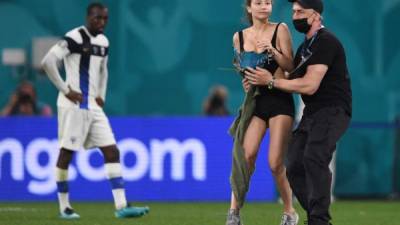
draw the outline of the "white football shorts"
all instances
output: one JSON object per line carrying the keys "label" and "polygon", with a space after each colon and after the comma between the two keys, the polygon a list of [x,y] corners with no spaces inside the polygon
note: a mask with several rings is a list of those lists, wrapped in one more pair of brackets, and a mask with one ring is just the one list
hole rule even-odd
{"label": "white football shorts", "polygon": [[60,147],[75,151],[79,150],[83,147],[86,149],[90,149],[96,147],[104,147],[116,144],[116,142],[108,119],[102,109],[86,109],[58,107],[58,136]]}

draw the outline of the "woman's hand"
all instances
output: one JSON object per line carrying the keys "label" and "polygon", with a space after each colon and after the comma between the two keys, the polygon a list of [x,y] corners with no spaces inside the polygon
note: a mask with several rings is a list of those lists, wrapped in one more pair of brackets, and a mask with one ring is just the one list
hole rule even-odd
{"label": "woman's hand", "polygon": [[246,93],[249,91],[251,86],[248,79],[247,78],[243,78],[245,79],[242,79],[242,84],[243,88]]}
{"label": "woman's hand", "polygon": [[261,53],[265,51],[266,51],[270,54],[275,55],[275,49],[272,45],[270,41],[271,40],[260,40],[262,41],[257,41],[256,46],[257,50],[258,50],[257,52]]}

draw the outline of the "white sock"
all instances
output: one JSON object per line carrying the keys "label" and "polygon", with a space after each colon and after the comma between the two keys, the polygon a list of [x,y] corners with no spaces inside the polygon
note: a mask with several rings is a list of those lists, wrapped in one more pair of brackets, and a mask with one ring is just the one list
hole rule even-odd
{"label": "white sock", "polygon": [[108,178],[111,184],[112,188],[112,192],[116,209],[120,209],[126,207],[127,205],[127,201],[126,199],[124,186],[122,176],[122,171],[120,163],[106,163],[105,166],[107,178]]}
{"label": "white sock", "polygon": [[123,208],[127,206],[127,202],[125,194],[125,189],[113,189],[112,192],[114,200],[115,206],[115,207],[117,210]]}
{"label": "white sock", "polygon": [[56,166],[56,171],[55,175],[57,184],[58,194],[57,192],[58,197],[59,205],[60,212],[63,212],[68,206],[68,208],[72,208],[69,201],[69,197],[68,180],[68,170],[61,169],[57,167]]}

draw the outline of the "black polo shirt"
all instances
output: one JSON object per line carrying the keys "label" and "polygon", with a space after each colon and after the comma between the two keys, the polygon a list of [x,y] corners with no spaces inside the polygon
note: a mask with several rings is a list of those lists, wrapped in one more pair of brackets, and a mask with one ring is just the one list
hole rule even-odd
{"label": "black polo shirt", "polygon": [[[350,117],[352,113],[352,94],[351,90],[350,79],[346,62],[346,57],[344,49],[339,40],[330,32],[327,29],[323,28],[317,32],[315,36],[303,42],[298,49],[294,61],[296,69],[289,79],[294,79],[302,77],[306,74],[307,66],[318,64],[323,64],[328,66],[328,70],[321,82],[319,89],[312,95],[302,95],[302,98],[305,104],[304,115],[312,114],[322,108],[332,106],[338,106],[343,108]],[[306,59],[303,64],[299,66],[303,57]]]}

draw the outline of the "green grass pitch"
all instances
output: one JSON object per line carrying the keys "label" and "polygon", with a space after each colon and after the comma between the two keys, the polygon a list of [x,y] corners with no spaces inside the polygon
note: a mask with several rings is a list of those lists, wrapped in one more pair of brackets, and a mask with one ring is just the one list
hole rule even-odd
{"label": "green grass pitch", "polygon": [[[0,205],[0,225],[62,225],[66,224],[71,225],[120,225],[124,224],[143,225],[224,225],[227,211],[229,203],[178,203],[174,202],[166,203],[161,203],[151,202],[137,204],[150,206],[151,210],[150,214],[144,217],[135,219],[116,219],[113,215],[113,204],[110,202],[73,203],[75,210],[81,215],[81,219],[73,221],[66,221],[58,219],[58,207],[56,202],[34,203],[10,203],[2,202]],[[400,225],[400,202],[368,201],[340,201],[334,203],[331,208],[334,225]],[[241,213],[245,225],[278,225],[280,220],[282,205],[274,203],[247,203]],[[302,218],[298,225],[303,225],[304,214],[299,205],[295,205]]]}

